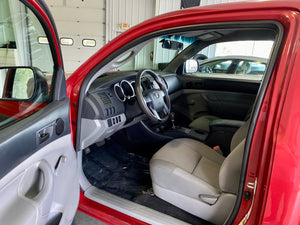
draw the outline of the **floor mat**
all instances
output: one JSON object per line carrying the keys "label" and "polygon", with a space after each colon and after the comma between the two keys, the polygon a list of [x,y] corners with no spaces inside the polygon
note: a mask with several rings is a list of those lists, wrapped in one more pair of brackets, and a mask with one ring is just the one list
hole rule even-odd
{"label": "floor mat", "polygon": [[153,195],[151,190],[152,184],[149,169],[149,159],[132,153],[129,153],[117,143],[113,141],[109,141],[104,145],[100,147],[96,145],[89,147],[91,153],[83,154],[83,170],[87,178],[92,185],[98,188],[145,206],[192,224],[209,225],[211,224],[176,207],[171,204],[160,199]]}
{"label": "floor mat", "polygon": [[149,169],[149,159],[127,152],[119,145],[111,141],[100,147],[94,145],[90,147],[90,154],[83,154],[83,170],[90,183],[96,187],[129,200],[131,200],[143,192],[151,187],[151,181]]}
{"label": "floor mat", "polygon": [[212,224],[187,212],[186,212],[167,202],[159,198],[152,194],[147,193],[139,196],[132,200],[137,203],[153,209],[181,220],[191,224],[204,225],[212,225]]}

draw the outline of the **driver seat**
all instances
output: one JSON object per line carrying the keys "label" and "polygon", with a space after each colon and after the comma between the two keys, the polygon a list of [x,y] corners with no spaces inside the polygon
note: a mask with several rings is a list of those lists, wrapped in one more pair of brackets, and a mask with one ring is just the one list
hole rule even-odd
{"label": "driver seat", "polygon": [[238,191],[246,136],[247,136],[250,119],[245,124],[238,129],[231,140],[231,152],[226,158],[212,149],[208,146],[196,140],[185,138],[172,140],[155,153],[150,162],[150,170],[154,194],[160,198],[192,214],[215,224],[223,224],[233,208],[235,203]]}

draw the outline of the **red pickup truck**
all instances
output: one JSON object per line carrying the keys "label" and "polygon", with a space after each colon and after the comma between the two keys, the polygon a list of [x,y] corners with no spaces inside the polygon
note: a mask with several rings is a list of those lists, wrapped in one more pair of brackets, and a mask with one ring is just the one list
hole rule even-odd
{"label": "red pickup truck", "polygon": [[300,84],[299,21],[300,1],[263,1],[236,3],[192,8],[160,15],[131,28],[107,44],[65,80],[59,40],[53,20],[45,3],[41,0],[1,1],[1,13],[0,66],[0,224],[72,224],[77,209],[108,224],[300,224],[300,194],[300,107],[298,103]]}

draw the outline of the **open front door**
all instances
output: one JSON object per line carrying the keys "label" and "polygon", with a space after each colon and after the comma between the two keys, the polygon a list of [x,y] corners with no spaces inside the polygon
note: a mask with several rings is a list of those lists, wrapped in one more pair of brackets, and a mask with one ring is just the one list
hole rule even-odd
{"label": "open front door", "polygon": [[66,87],[60,52],[56,33],[46,9],[43,3],[29,0],[23,2],[15,0],[1,0],[0,5],[1,12],[0,17],[1,30],[0,41],[0,197],[1,201],[0,208],[0,224],[21,225],[47,224],[48,225],[71,224],[77,208],[79,197],[79,188],[77,175],[76,156],[72,143],[69,119],[69,100],[66,95]]}

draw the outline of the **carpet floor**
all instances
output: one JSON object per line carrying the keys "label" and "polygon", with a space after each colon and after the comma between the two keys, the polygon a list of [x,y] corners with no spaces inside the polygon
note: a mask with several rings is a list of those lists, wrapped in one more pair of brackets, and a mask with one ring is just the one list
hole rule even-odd
{"label": "carpet floor", "polygon": [[83,154],[83,170],[87,178],[92,185],[98,188],[126,199],[130,200],[139,204],[153,209],[191,224],[210,225],[210,223],[192,215],[155,196],[151,191],[152,185],[149,168],[149,159],[132,153],[128,153],[122,146],[113,141],[108,141],[105,145],[101,146],[94,145],[88,148],[91,150],[87,154]]}

